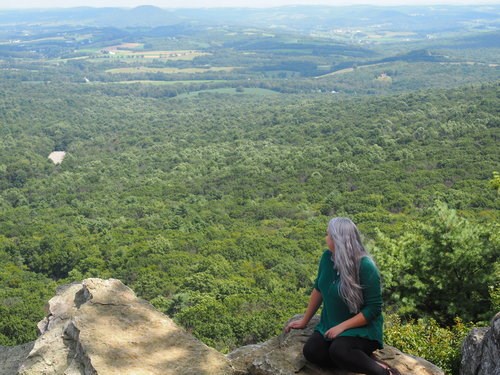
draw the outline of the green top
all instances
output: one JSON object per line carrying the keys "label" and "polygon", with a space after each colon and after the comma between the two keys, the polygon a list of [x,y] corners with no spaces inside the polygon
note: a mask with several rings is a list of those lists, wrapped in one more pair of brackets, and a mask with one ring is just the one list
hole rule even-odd
{"label": "green top", "polygon": [[[380,280],[380,275],[376,266],[370,257],[366,256],[362,258],[360,265],[360,282],[363,289],[363,298],[364,302],[360,310],[368,322],[365,326],[349,329],[340,334],[340,336],[353,336],[367,338],[379,342],[379,348],[383,348],[383,327],[382,302]],[[326,250],[321,258],[317,277],[314,284],[314,288],[320,292],[323,298],[323,307],[319,324],[314,328],[323,335],[331,328],[356,315],[349,312],[349,308],[343,299],[339,294],[339,285],[340,277],[334,268],[334,264],[331,258],[332,254],[329,250]]]}

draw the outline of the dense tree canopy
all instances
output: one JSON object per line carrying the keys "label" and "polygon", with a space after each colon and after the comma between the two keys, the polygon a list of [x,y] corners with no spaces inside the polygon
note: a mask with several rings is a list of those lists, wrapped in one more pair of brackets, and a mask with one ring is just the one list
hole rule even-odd
{"label": "dense tree canopy", "polygon": [[[77,86],[57,85],[6,85],[0,105],[2,123],[1,214],[3,270],[4,302],[3,326],[15,329],[9,318],[33,322],[40,318],[40,307],[53,288],[46,278],[61,283],[93,276],[119,278],[212,346],[226,350],[276,334],[289,316],[302,311],[315,276],[316,263],[323,247],[322,234],[330,216],[348,215],[358,223],[383,273],[388,310],[410,317],[430,316],[447,325],[458,315],[467,321],[487,319],[493,312],[489,291],[495,284],[494,265],[498,258],[498,197],[490,182],[493,171],[499,168],[496,147],[499,126],[495,108],[497,85],[373,98],[294,96],[278,97],[272,103],[262,97],[213,95],[176,99],[115,96]],[[4,344],[23,342],[34,333],[4,332]],[[68,151],[62,165],[53,165],[46,157],[53,150]],[[13,300],[27,294],[31,284],[35,288],[20,313]]]}

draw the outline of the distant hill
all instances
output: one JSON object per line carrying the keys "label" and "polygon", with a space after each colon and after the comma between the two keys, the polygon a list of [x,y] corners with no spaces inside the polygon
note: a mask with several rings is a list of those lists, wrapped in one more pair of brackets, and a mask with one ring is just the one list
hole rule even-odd
{"label": "distant hill", "polygon": [[152,6],[141,6],[134,8],[100,8],[82,7],[66,9],[31,10],[15,11],[0,11],[0,25],[18,24],[28,24],[39,23],[49,25],[57,25],[62,24],[123,27],[146,26],[152,27],[180,23],[183,19],[176,15],[172,11],[166,10]]}
{"label": "distant hill", "polygon": [[82,7],[66,9],[6,10],[0,12],[0,25],[27,24],[39,23],[48,25],[60,24],[125,27],[144,26],[154,27],[189,22],[194,22],[207,25],[212,24],[244,25],[248,26],[267,27],[304,32],[310,32],[314,30],[325,30],[333,28],[382,25],[401,30],[409,30],[417,32],[455,30],[463,28],[464,23],[472,24],[479,20],[487,24],[490,30],[500,27],[500,5],[482,6],[415,6],[381,7],[365,6],[334,7],[328,6],[292,6],[262,9],[222,8],[180,9],[163,9],[153,6],[141,6],[134,8],[100,8]]}

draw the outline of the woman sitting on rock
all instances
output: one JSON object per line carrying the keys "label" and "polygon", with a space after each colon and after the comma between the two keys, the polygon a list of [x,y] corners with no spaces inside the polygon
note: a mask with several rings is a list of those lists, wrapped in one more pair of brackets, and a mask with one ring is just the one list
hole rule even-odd
{"label": "woman sitting on rock", "polygon": [[326,243],[329,249],[324,252],[320,261],[318,273],[307,309],[302,319],[291,322],[286,326],[285,331],[305,328],[323,302],[320,320],[313,333],[304,346],[303,353],[307,360],[323,367],[332,367],[358,373],[373,375],[399,375],[399,371],[371,357],[374,350],[383,348],[383,324],[380,274],[373,260],[364,248],[356,225],[349,218],[333,218],[327,226]]}

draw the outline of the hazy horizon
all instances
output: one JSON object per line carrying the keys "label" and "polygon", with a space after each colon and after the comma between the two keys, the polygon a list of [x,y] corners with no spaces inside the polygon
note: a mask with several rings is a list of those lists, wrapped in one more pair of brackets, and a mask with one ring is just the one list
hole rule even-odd
{"label": "hazy horizon", "polygon": [[144,5],[151,5],[163,8],[215,8],[219,7],[234,8],[242,7],[247,8],[267,8],[294,5],[323,5],[338,6],[361,5],[400,6],[420,5],[425,6],[450,5],[496,5],[500,4],[500,0],[482,0],[478,2],[473,0],[374,0],[341,0],[333,2],[330,0],[312,0],[308,1],[304,0],[214,0],[210,1],[196,0],[103,0],[44,0],[40,1],[32,0],[20,0],[13,2],[12,1],[0,0],[0,9],[35,9],[58,8],[87,7],[114,7],[131,8]]}

